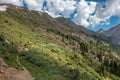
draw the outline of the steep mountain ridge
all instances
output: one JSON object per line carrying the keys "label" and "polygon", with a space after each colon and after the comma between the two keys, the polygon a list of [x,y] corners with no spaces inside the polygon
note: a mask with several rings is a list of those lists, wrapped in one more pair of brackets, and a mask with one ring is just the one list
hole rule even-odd
{"label": "steep mountain ridge", "polygon": [[100,33],[103,33],[107,30],[101,29],[96,32]]}
{"label": "steep mountain ridge", "polygon": [[98,38],[98,42],[100,40],[107,42],[112,45],[111,41],[109,41],[107,37],[106,37],[102,34],[92,31],[87,29],[82,26],[77,25],[74,23],[69,19],[63,18],[64,17],[60,17],[55,19],[57,20],[57,21],[66,26],[69,28],[71,33],[81,34],[82,36],[82,34],[87,36],[90,37],[91,37],[97,40]]}
{"label": "steep mountain ridge", "polygon": [[49,16],[48,14],[40,12],[34,11],[29,10],[21,7],[17,7],[12,5],[8,5],[7,4],[8,8],[6,12],[0,12],[0,48],[1,52],[0,53],[0,57],[4,59],[5,60],[7,64],[16,68],[20,69],[20,65],[16,62],[16,56],[18,56],[22,65],[24,65],[30,72],[35,79],[36,80],[89,80],[97,80],[97,79],[101,80],[105,79],[105,80],[109,79],[110,80],[119,80],[120,65],[119,63],[120,59],[118,54],[119,52],[118,50],[112,47],[112,46],[106,38],[100,34],[88,30],[83,27],[78,26],[69,20],[68,19],[60,18],[55,19]]}
{"label": "steep mountain ridge", "polygon": [[107,37],[112,40],[113,44],[117,46],[118,47],[120,47],[120,25],[118,25],[108,30],[101,33],[102,34],[106,36]]}

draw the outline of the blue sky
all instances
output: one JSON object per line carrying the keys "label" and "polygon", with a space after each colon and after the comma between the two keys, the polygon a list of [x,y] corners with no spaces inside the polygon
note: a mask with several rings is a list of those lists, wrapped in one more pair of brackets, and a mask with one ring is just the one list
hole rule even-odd
{"label": "blue sky", "polygon": [[[120,18],[117,16],[113,16],[109,19],[110,23],[109,25],[102,25],[100,24],[93,27],[91,26],[89,26],[86,28],[94,31],[97,31],[101,29],[108,30],[113,27],[118,25],[119,23],[120,25]],[[108,0],[85,0],[88,1],[93,1],[98,3],[98,2],[102,4],[103,4]],[[71,19],[73,19],[73,15],[72,14]]]}
{"label": "blue sky", "polygon": [[[112,16],[109,21],[110,21],[110,24],[108,25],[102,25],[100,24],[96,26],[93,28],[90,26],[86,27],[91,30],[98,31],[100,29],[108,30],[113,27],[118,25],[119,23],[120,25],[120,17],[116,16]],[[103,3],[104,3],[108,0],[85,0],[88,1],[93,1]]]}
{"label": "blue sky", "polygon": [[113,27],[118,26],[116,25],[120,24],[120,18],[116,16],[112,16],[110,19],[110,24],[108,25],[98,25],[93,28],[91,26],[87,27],[89,29],[95,31],[97,31],[101,29],[108,30]]}
{"label": "blue sky", "polygon": [[[111,18],[109,20],[109,24],[105,25],[107,24],[99,24],[93,27],[91,26],[89,26],[86,28],[94,31],[97,31],[101,29],[108,30],[113,27],[118,25],[119,23],[120,25],[120,17],[116,16],[111,16]],[[85,0],[89,2],[90,1],[92,1],[103,4],[104,7],[104,3],[105,4],[107,0]],[[70,19],[72,20],[74,15],[76,12],[76,11],[71,15]],[[81,0],[77,0],[79,1]]]}

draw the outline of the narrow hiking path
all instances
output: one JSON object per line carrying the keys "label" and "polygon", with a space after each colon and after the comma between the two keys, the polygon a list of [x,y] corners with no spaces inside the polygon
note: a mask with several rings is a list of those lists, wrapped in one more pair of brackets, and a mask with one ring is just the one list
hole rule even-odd
{"label": "narrow hiking path", "polygon": [[[16,60],[18,64],[22,67],[23,71],[22,74],[25,76],[20,76],[26,78],[23,80],[34,80],[34,79],[31,75],[29,71],[23,66],[19,60],[19,56],[16,56]],[[18,76],[19,76],[19,75],[18,74]]]}
{"label": "narrow hiking path", "polygon": [[19,70],[15,68],[11,67],[5,63],[3,59],[1,57],[0,60],[0,80],[34,80],[34,79],[31,75],[29,71],[20,63],[19,58],[20,57],[16,56],[16,60],[18,63],[23,69],[24,70]]}
{"label": "narrow hiking path", "polygon": [[16,60],[19,65],[20,65],[23,70],[27,70],[26,69],[21,63],[19,60],[19,58],[20,57],[16,56]]}

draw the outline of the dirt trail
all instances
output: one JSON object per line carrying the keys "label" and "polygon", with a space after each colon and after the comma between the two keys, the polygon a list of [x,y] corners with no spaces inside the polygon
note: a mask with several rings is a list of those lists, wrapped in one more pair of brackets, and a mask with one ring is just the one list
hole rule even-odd
{"label": "dirt trail", "polygon": [[16,60],[18,63],[23,69],[24,70],[19,70],[12,67],[11,67],[4,62],[3,59],[0,58],[0,80],[34,80],[34,79],[29,72],[19,61],[19,57],[17,55]]}
{"label": "dirt trail", "polygon": [[19,58],[17,55],[16,59],[17,63],[21,66],[24,71],[27,71],[27,69],[20,63]]}

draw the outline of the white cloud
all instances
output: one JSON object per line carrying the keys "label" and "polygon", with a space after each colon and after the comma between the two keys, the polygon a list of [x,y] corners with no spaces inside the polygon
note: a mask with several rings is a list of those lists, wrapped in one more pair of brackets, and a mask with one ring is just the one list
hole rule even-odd
{"label": "white cloud", "polygon": [[23,0],[0,0],[0,3],[13,4],[19,6],[23,6]]}
{"label": "white cloud", "polygon": [[106,7],[104,8],[103,9],[102,5],[98,4],[97,10],[95,14],[96,15],[91,16],[89,20],[90,20],[90,24],[94,26],[95,25],[97,25],[101,23],[106,24],[106,25],[109,24],[109,20],[112,16],[116,16],[120,17],[120,0],[108,0],[106,3]]}
{"label": "white cloud", "polygon": [[5,5],[1,5],[0,7],[0,11],[6,11],[7,10],[7,6]]}
{"label": "white cloud", "polygon": [[31,10],[43,11],[42,10],[44,0],[24,0],[24,1],[27,5],[27,7]]}
{"label": "white cloud", "polygon": [[[107,0],[106,2],[106,6],[105,8],[101,7],[103,6],[103,4],[95,2],[89,1],[90,2],[83,0],[78,1],[76,0],[0,0],[0,3],[4,3],[11,4],[19,6],[23,6],[25,2],[26,5],[27,3],[27,8],[31,10],[43,11],[46,12],[53,17],[53,18],[62,16],[66,18],[70,18],[71,14],[72,14],[76,11],[78,13],[74,14],[73,20],[76,24],[81,25],[87,27],[91,25],[92,26],[98,25],[100,24],[104,24],[108,25],[109,24],[109,20],[112,16],[116,16],[120,17],[120,0]],[[46,5],[44,7],[44,11],[43,9],[44,1],[46,1]]]}
{"label": "white cloud", "polygon": [[94,13],[96,5],[96,2],[89,2],[89,3],[84,0],[81,0],[77,5],[76,10],[77,8],[77,13],[74,18],[74,22],[79,25],[81,25],[85,27],[89,26],[89,21],[88,20],[92,13]]}
{"label": "white cloud", "polygon": [[70,15],[74,12],[75,8],[75,6],[74,6],[76,3],[76,1],[72,0],[65,0],[67,1],[63,0],[47,0],[47,4],[46,8],[47,6],[47,11],[45,12],[47,12],[53,16],[53,17],[57,17],[61,15],[60,14],[67,18],[71,16]]}

